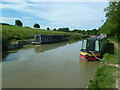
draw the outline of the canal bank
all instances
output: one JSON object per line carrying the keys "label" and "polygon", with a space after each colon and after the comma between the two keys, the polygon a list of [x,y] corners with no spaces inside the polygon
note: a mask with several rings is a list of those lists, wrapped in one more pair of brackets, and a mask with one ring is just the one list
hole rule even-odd
{"label": "canal bank", "polygon": [[11,42],[11,44],[7,46],[9,47],[7,49],[9,50],[18,49],[23,47],[23,45],[30,44],[38,45],[43,44],[57,43],[60,42],[68,41],[69,39],[67,35],[36,35],[35,34],[34,39],[28,40],[23,40],[14,42],[16,43]]}
{"label": "canal bank", "polygon": [[118,79],[119,67],[118,65],[120,64],[118,58],[118,52],[119,52],[118,48],[118,44],[117,44],[113,42],[109,42],[104,55],[103,58],[104,61],[108,63],[100,63],[100,65],[97,69],[93,77],[90,81],[88,85],[88,88],[118,88]]}
{"label": "canal bank", "polygon": [[3,61],[3,76],[2,87],[5,88],[86,88],[89,82],[89,81],[92,77],[100,63],[99,61],[95,62],[80,62],[79,53],[81,46],[82,42],[81,41],[75,42],[71,42],[67,41],[69,42],[56,43],[52,44],[46,44],[31,46],[25,46],[25,48],[21,49],[18,50],[12,53],[7,54],[4,58]]}
{"label": "canal bank", "polygon": [[[11,25],[0,25],[0,26],[2,29],[0,31],[1,32],[3,36],[2,37],[2,49],[3,51],[8,50],[8,47],[9,45],[17,41],[20,41],[21,43],[25,42],[23,43],[31,43],[33,41],[34,37],[34,35],[66,35],[70,38],[76,40],[80,40],[82,38],[81,34],[71,33],[73,32],[67,32],[57,31],[49,30],[37,29],[22,27]],[[11,49],[12,45],[10,47]]]}

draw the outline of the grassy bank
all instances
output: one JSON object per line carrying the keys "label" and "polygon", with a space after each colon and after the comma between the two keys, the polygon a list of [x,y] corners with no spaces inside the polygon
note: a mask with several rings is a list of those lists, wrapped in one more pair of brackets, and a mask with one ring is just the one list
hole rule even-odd
{"label": "grassy bank", "polygon": [[[100,68],[97,68],[96,72],[92,80],[90,80],[90,82],[88,86],[88,88],[115,88],[115,85],[117,76],[116,72],[118,69],[116,67],[107,65],[103,63],[101,63],[99,67]],[[114,64],[118,64],[118,50],[114,43],[110,42],[109,42],[104,55],[103,60],[109,63]]]}
{"label": "grassy bank", "polygon": [[81,38],[80,34],[75,34],[68,32],[70,33],[66,32],[55,31],[49,30],[37,29],[22,27],[8,25],[0,25],[0,27],[2,27],[2,29],[0,31],[1,33],[2,31],[2,40],[3,50],[6,50],[8,45],[12,42],[10,41],[20,40],[29,39],[33,39],[35,34],[36,35],[39,34],[37,35],[44,34],[58,34],[56,35],[62,34],[67,35],[71,38],[76,40],[81,39]]}
{"label": "grassy bank", "polygon": [[35,35],[38,34],[68,34],[65,32],[58,32],[49,30],[37,29],[22,27],[16,26],[2,25],[2,29],[3,39],[6,38],[7,38],[11,39],[9,38],[14,39],[18,39],[16,40],[31,38]]}

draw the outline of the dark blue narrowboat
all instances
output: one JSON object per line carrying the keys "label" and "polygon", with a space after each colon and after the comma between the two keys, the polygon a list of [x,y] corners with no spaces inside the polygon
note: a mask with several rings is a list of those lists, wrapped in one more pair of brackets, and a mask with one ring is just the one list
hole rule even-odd
{"label": "dark blue narrowboat", "polygon": [[97,36],[93,36],[90,38],[83,39],[82,44],[82,46],[80,52],[80,60],[85,60],[89,61],[96,60],[100,60],[101,59],[107,45],[108,39],[107,41],[107,36],[105,35],[101,35]]}

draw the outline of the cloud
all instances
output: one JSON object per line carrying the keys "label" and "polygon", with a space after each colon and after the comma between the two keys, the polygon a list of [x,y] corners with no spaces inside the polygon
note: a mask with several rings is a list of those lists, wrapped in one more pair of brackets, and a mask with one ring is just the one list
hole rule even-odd
{"label": "cloud", "polygon": [[[4,0],[4,2],[108,2],[108,0],[8,0]],[[117,0],[109,0],[109,1],[113,2],[114,1],[119,1]]]}
{"label": "cloud", "polygon": [[14,23],[12,22],[16,22],[14,21],[20,18],[7,17],[0,17],[0,22],[5,22],[3,23],[11,22]]}
{"label": "cloud", "polygon": [[[100,24],[102,16],[103,17],[104,17],[104,13],[103,13],[102,9],[98,8],[100,9],[95,9],[90,6],[88,6],[84,4],[79,4],[73,3],[71,4],[66,4],[54,5],[56,4],[49,5],[46,7],[47,6],[42,6],[42,8],[47,9],[49,8],[49,11],[45,12],[42,12],[38,10],[35,10],[35,12],[37,12],[36,16],[44,18],[50,21],[50,25],[53,26],[64,27],[79,28],[81,28],[79,27],[84,28],[83,25],[90,26],[91,26],[90,28],[95,25],[95,27],[97,23],[98,24],[97,27]],[[41,14],[38,14],[39,13]]]}
{"label": "cloud", "polygon": [[23,17],[23,19],[34,19],[31,17]]}
{"label": "cloud", "polygon": [[[82,28],[86,29],[91,28],[96,25],[97,29],[99,25],[100,27],[101,19],[105,19],[104,17],[103,8],[102,3],[95,3],[95,1],[93,5],[91,5],[91,3],[73,3],[62,3],[64,2],[59,3],[55,3],[35,2],[28,2],[16,3],[11,2],[9,3],[2,3],[2,9],[10,9],[18,11],[22,13],[24,13],[28,15],[27,17],[23,17],[23,19],[29,19],[36,18],[41,20],[39,21],[43,21],[41,19],[48,21],[46,26],[57,27],[63,27],[78,28]],[[34,17],[29,17],[29,15],[33,16]]]}

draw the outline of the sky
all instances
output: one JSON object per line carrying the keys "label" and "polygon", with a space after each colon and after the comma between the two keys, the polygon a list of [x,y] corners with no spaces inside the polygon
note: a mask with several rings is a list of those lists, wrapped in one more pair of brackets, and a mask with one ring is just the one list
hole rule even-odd
{"label": "sky", "polygon": [[[47,27],[51,27],[49,28],[52,29],[57,28],[55,29],[62,28],[66,28],[66,27],[70,28],[70,30],[76,29],[83,30],[90,30],[95,28],[98,29],[105,21],[106,20],[105,15],[104,8],[108,6],[108,2],[36,2],[38,1],[34,2],[25,1],[19,2],[11,2],[3,1],[5,2],[0,2],[0,10],[2,14],[1,13],[0,19],[0,23],[6,23],[14,25],[15,24],[15,20],[21,20],[23,24],[23,26],[26,26],[33,27],[34,24],[37,23],[41,26],[41,29],[46,29]],[[104,22],[101,21],[104,20]]]}

